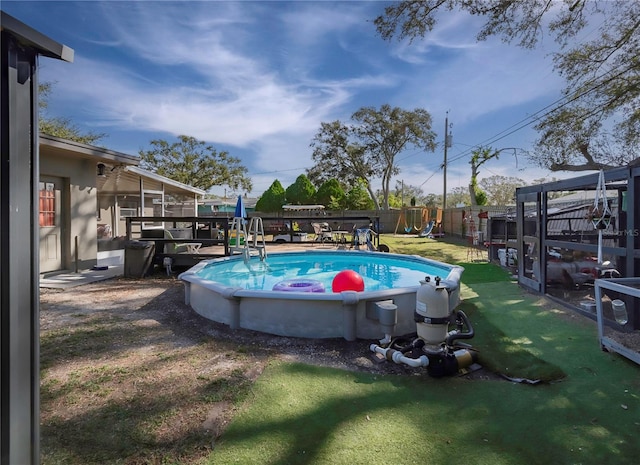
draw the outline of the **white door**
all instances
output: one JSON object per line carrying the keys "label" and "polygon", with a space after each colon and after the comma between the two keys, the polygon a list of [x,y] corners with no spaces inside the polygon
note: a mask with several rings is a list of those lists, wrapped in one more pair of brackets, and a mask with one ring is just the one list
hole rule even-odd
{"label": "white door", "polygon": [[60,270],[63,268],[62,255],[62,237],[61,190],[63,183],[61,179],[57,178],[43,178],[39,182],[39,209],[40,243],[40,273]]}

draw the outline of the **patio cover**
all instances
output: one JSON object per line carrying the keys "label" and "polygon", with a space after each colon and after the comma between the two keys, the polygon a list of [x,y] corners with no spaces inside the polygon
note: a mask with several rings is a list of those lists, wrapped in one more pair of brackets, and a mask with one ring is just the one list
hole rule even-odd
{"label": "patio cover", "polygon": [[98,191],[102,194],[127,194],[140,193],[141,188],[147,191],[164,191],[165,194],[178,195],[201,196],[205,195],[206,191],[192,186],[187,185],[171,179],[143,169],[137,166],[117,166],[113,167],[107,167],[105,178],[98,178]]}
{"label": "patio cover", "polygon": [[325,209],[324,205],[283,205],[283,210],[288,211],[297,211],[318,210],[323,210]]}

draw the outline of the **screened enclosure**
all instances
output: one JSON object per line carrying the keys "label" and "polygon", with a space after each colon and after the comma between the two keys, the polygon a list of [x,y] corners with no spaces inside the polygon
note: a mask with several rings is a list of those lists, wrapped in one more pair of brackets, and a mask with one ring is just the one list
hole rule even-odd
{"label": "screened enclosure", "polygon": [[[539,185],[519,188],[516,195],[517,251],[518,282],[525,288],[549,296],[599,321],[611,339],[620,340],[634,353],[640,352],[640,303],[631,292],[623,292],[620,286],[598,286],[598,280],[629,282],[624,278],[636,278],[640,270],[640,213],[635,199],[640,192],[640,166],[627,166],[585,176]],[[623,319],[619,314],[623,307],[625,314]]]}

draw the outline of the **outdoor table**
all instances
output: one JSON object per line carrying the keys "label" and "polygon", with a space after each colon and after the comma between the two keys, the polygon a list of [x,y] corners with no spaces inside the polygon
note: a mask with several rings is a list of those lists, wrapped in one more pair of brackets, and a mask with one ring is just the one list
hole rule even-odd
{"label": "outdoor table", "polygon": [[337,243],[346,244],[347,240],[346,241],[346,236],[351,233],[351,231],[347,231],[335,230],[331,232],[332,234],[332,242]]}

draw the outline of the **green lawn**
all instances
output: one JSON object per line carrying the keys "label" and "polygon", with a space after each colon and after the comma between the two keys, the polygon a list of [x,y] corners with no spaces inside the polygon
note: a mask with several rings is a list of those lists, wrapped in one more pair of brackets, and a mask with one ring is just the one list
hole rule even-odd
{"label": "green lawn", "polygon": [[416,254],[464,266],[462,297],[477,336],[469,341],[479,350],[481,363],[511,377],[539,378],[547,381],[534,386],[503,381],[455,378],[433,379],[417,369],[414,377],[380,376],[288,363],[270,363],[207,459],[209,464],[492,464],[616,464],[637,463],[640,452],[640,397],[640,367],[619,356],[600,351],[594,322],[573,316],[570,311],[523,291],[502,269],[490,263],[467,263],[468,248],[439,240],[387,236],[380,238],[395,253]]}

